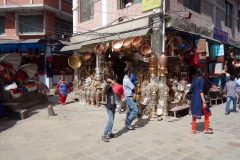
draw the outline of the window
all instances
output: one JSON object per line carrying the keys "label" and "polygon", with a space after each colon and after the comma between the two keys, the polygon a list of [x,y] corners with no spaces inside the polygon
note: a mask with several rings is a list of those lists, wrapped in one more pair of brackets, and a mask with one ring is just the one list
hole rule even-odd
{"label": "window", "polygon": [[[125,7],[128,2],[128,0],[118,0],[118,9],[120,9],[127,8]],[[134,4],[137,3],[142,2],[142,0],[130,0],[130,2]]]}
{"label": "window", "polygon": [[55,19],[55,34],[60,36],[64,34],[69,34],[73,32],[73,28],[72,25],[73,25],[71,21],[67,21],[59,18],[57,16]]}
{"label": "window", "polygon": [[80,0],[80,22],[84,22],[93,18],[94,12],[94,5],[93,0]]}
{"label": "window", "polygon": [[0,35],[5,35],[5,20],[4,16],[0,16]]}
{"label": "window", "polygon": [[239,17],[238,22],[238,32],[240,32],[240,11],[238,11],[238,19]]}
{"label": "window", "polygon": [[226,0],[225,11],[226,9],[225,15],[226,13],[225,18],[225,25],[230,28],[231,28],[231,21],[232,15],[231,17],[232,13],[232,5],[228,2]]}
{"label": "window", "polygon": [[19,34],[36,34],[43,33],[43,16],[41,15],[19,15],[18,19],[19,27]]}
{"label": "window", "polygon": [[184,7],[186,7],[198,13],[200,13],[200,0],[184,0]]}

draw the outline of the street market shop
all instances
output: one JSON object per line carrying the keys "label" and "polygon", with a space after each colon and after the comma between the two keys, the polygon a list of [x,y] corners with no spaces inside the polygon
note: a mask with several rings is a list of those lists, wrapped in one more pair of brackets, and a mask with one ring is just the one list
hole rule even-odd
{"label": "street market shop", "polygon": [[[155,28],[155,20],[151,17],[144,17],[110,26],[102,29],[96,30],[97,34],[76,35],[71,38],[72,45],[64,47],[61,51],[75,50],[75,54],[69,59],[69,65],[75,69],[79,68],[76,75],[82,78],[74,80],[74,92],[79,96],[80,103],[97,104],[104,103],[105,98],[103,94],[104,84],[103,78],[105,74],[110,74],[116,77],[118,83],[122,83],[123,75],[123,69],[126,67],[132,67],[137,77],[137,91],[135,95],[137,104],[142,113],[156,118],[160,116],[165,117],[169,115],[176,117],[180,117],[187,114],[190,106],[190,101],[186,99],[185,95],[189,88],[195,72],[197,68],[204,68],[211,83],[209,90],[209,102],[220,100],[223,103],[222,86],[221,78],[226,64],[225,58],[229,53],[229,45],[215,39],[211,38],[211,34],[207,29],[199,27],[182,19],[171,16],[166,20],[164,42],[161,39],[162,36],[158,26]],[[164,47],[161,48],[162,43]]]}

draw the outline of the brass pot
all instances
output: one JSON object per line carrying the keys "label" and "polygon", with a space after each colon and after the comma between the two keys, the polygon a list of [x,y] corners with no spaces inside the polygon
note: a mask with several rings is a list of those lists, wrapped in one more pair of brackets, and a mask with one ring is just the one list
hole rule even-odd
{"label": "brass pot", "polygon": [[123,44],[122,40],[118,39],[120,40],[114,40],[112,43],[112,48],[115,49],[113,50],[117,52],[120,51],[123,45]]}
{"label": "brass pot", "polygon": [[137,48],[141,46],[143,44],[143,40],[141,36],[137,36],[135,37],[134,37],[132,41],[132,45]]}
{"label": "brass pot", "polygon": [[141,49],[141,53],[145,56],[149,55],[150,54],[152,50],[151,51],[151,46],[146,44],[142,46]]}
{"label": "brass pot", "polygon": [[131,47],[132,45],[132,39],[130,38],[125,38],[123,41],[123,47],[127,49]]}
{"label": "brass pot", "polygon": [[76,69],[80,67],[82,62],[81,63],[81,59],[76,55],[73,55],[69,57],[68,62],[68,63],[71,68]]}
{"label": "brass pot", "polygon": [[152,54],[152,55],[149,59],[149,63],[150,67],[155,68],[159,67],[158,66],[158,58],[154,55],[156,54]]}
{"label": "brass pot", "polygon": [[103,52],[107,52],[108,49],[110,44],[111,43],[107,42],[104,44],[104,47]]}
{"label": "brass pot", "polygon": [[103,43],[98,43],[95,48],[94,51],[97,55],[103,54],[102,53],[104,49],[104,47]]}

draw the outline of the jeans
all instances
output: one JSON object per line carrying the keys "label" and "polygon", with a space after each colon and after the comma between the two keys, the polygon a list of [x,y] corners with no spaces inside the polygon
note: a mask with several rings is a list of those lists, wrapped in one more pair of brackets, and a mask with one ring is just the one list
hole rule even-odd
{"label": "jeans", "polygon": [[236,103],[237,97],[233,96],[228,96],[226,102],[226,113],[230,112],[229,111],[231,99],[233,102],[233,110],[235,113],[236,109]]}
{"label": "jeans", "polygon": [[125,100],[127,108],[127,113],[125,125],[129,126],[132,122],[134,118],[137,114],[138,113],[138,109],[135,102],[133,101],[132,97],[126,97]]}
{"label": "jeans", "polygon": [[122,102],[120,96],[118,94],[114,93],[115,98],[117,102],[118,108],[118,112],[121,112],[122,106]]}
{"label": "jeans", "polygon": [[108,116],[108,123],[104,131],[103,136],[107,136],[108,133],[112,133],[113,123],[115,115],[115,108],[106,108],[106,109]]}

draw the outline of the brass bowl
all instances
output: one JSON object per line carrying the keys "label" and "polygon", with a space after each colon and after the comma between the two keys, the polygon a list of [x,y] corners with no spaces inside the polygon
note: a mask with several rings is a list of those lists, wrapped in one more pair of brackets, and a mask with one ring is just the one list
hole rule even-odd
{"label": "brass bowl", "polygon": [[102,43],[98,43],[95,48],[94,51],[97,55],[103,54],[102,53],[104,49],[104,45]]}
{"label": "brass bowl", "polygon": [[130,38],[125,38],[123,41],[123,47],[127,49],[130,48],[131,48],[132,44],[132,39]]}
{"label": "brass bowl", "polygon": [[114,40],[112,43],[112,47],[114,50],[115,51],[120,51],[123,45],[123,44],[122,40]]}
{"label": "brass bowl", "polygon": [[143,45],[141,48],[141,53],[145,56],[149,55],[152,51],[151,48],[151,46],[149,45]]}
{"label": "brass bowl", "polygon": [[132,45],[137,48],[141,46],[143,44],[143,40],[141,36],[137,36],[133,38],[132,41]]}
{"label": "brass bowl", "polygon": [[82,62],[80,58],[78,56],[74,55],[73,55],[69,57],[68,62],[68,63],[71,68],[76,69],[80,67]]}

